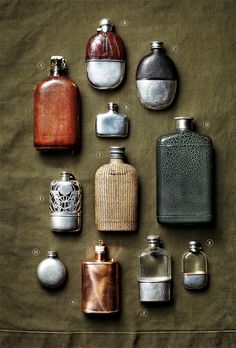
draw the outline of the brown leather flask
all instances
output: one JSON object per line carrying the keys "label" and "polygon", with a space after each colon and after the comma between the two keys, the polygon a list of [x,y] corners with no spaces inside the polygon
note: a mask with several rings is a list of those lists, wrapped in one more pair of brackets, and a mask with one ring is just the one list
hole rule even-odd
{"label": "brown leather flask", "polygon": [[51,56],[51,65],[50,76],[38,83],[35,88],[34,95],[34,145],[37,150],[45,151],[46,150],[76,150],[79,145],[79,109],[80,101],[79,90],[75,83],[65,76],[66,68],[67,68],[66,61],[62,56]]}
{"label": "brown leather flask", "polygon": [[95,261],[82,261],[82,303],[81,307],[82,311],[86,313],[97,314],[109,314],[114,313],[119,311],[119,266],[118,262],[112,260],[108,260],[106,256],[106,247],[103,242],[104,241],[99,241],[99,245],[95,246]]}

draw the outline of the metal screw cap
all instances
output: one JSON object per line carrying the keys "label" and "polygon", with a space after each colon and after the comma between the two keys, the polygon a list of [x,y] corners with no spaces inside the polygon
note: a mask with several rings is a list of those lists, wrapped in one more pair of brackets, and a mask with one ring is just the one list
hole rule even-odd
{"label": "metal screw cap", "polygon": [[113,102],[109,102],[108,104],[108,108],[109,110],[113,110],[117,111],[118,109],[118,104],[117,104]]}
{"label": "metal screw cap", "polygon": [[96,245],[95,248],[95,253],[100,253],[98,254],[105,253],[106,247],[106,246],[101,239],[100,241],[99,239],[99,245]]}
{"label": "metal screw cap", "polygon": [[69,181],[72,175],[71,173],[66,171],[62,171],[60,174],[61,176],[61,180],[64,181]]}
{"label": "metal screw cap", "polygon": [[52,67],[54,65],[60,65],[61,70],[62,69],[66,69],[67,67],[67,61],[63,56],[57,55],[53,55],[55,56],[51,56],[50,61],[51,59],[51,63]]}
{"label": "metal screw cap", "polygon": [[48,251],[47,253],[48,257],[51,257],[56,258],[58,255],[56,251]]}
{"label": "metal screw cap", "polygon": [[192,129],[193,117],[175,117],[176,125],[176,130],[190,130]]}
{"label": "metal screw cap", "polygon": [[111,146],[109,149],[110,154],[111,158],[123,158],[124,156],[125,151],[125,147],[117,146]]}
{"label": "metal screw cap", "polygon": [[157,235],[150,235],[146,237],[146,240],[150,243],[156,243],[160,242],[160,237]]}
{"label": "metal screw cap", "polygon": [[202,248],[202,246],[200,242],[196,240],[192,240],[194,241],[189,241],[189,248],[191,251],[195,251],[203,249]]}
{"label": "metal screw cap", "polygon": [[99,25],[100,26],[107,25],[108,26],[112,26],[112,21],[111,20],[107,18],[104,18],[100,20]]}
{"label": "metal screw cap", "polygon": [[152,41],[151,44],[151,49],[160,48],[164,48],[164,43],[160,41]]}
{"label": "metal screw cap", "polygon": [[58,55],[54,55],[53,57],[52,55],[50,59],[53,60],[61,60],[66,59],[62,56]]}

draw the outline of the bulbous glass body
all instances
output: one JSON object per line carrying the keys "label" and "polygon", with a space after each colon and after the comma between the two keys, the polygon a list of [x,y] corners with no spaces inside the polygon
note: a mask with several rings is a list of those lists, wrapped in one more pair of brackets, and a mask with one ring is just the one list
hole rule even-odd
{"label": "bulbous glass body", "polygon": [[204,253],[201,249],[200,243],[196,241],[192,241],[192,246],[190,243],[190,248],[189,252],[185,253],[183,257],[183,273],[182,277],[184,288],[191,290],[199,290],[203,288],[207,285],[208,279],[208,268],[206,255]]}
{"label": "bulbous glass body", "polygon": [[171,257],[168,251],[160,247],[160,241],[158,236],[148,236],[147,238],[149,245],[145,250],[141,251],[138,255],[138,262],[137,277],[139,285],[139,291],[140,301],[145,302],[150,302],[169,301],[170,299],[171,270]]}

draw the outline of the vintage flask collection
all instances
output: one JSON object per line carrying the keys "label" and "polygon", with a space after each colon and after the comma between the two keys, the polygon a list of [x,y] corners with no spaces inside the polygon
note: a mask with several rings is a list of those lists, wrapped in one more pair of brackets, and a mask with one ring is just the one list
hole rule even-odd
{"label": "vintage flask collection", "polygon": [[98,245],[95,246],[95,257],[94,261],[82,261],[81,265],[82,267],[82,296],[81,307],[82,311],[86,313],[103,314],[107,314],[114,313],[119,311],[119,264],[112,259],[108,260],[107,256],[106,245],[100,240]]}
{"label": "vintage flask collection", "polygon": [[191,130],[193,117],[176,117],[176,131],[160,137],[157,141],[157,219],[159,223],[191,223],[189,224],[210,222],[212,219],[212,142],[210,137],[199,134]]}
{"label": "vintage flask collection", "polygon": [[207,260],[206,256],[202,250],[201,242],[197,241],[189,241],[189,252],[185,253],[183,257],[183,273],[182,277],[183,281],[183,284],[186,289],[193,290],[199,290],[203,288],[207,285],[208,279],[208,267]]}
{"label": "vintage flask collection", "polygon": [[138,194],[138,177],[136,169],[131,165],[124,163],[124,156],[125,148],[117,146],[110,146],[110,163],[102,166],[96,171],[95,178],[95,222],[98,231],[135,231],[137,228],[137,216]]}
{"label": "vintage flask collection", "polygon": [[148,247],[140,253],[139,252],[138,259],[138,275],[137,275],[139,287],[139,297],[141,302],[153,302],[170,301],[171,295],[171,257],[168,251],[162,248],[160,245],[161,242],[159,236],[155,235],[150,235],[147,237]]}
{"label": "vintage flask collection", "polygon": [[142,104],[149,109],[158,110],[166,108],[171,104],[174,99],[176,93],[177,85],[177,74],[175,66],[172,60],[166,55],[164,47],[162,42],[157,41],[153,41],[151,44],[151,53],[142,58],[138,65],[136,73],[136,82],[138,97]]}
{"label": "vintage flask collection", "polygon": [[[211,138],[192,131],[192,117],[176,117],[176,131],[161,136],[157,141],[156,153],[157,163],[157,219],[159,223],[174,224],[189,224],[210,222],[212,218],[212,143]],[[40,151],[57,150],[77,150],[80,142],[79,126],[80,100],[79,90],[75,83],[66,76],[67,62],[63,56],[52,56],[50,75],[36,85],[34,93],[34,146]],[[95,223],[98,231],[135,231],[138,226],[138,175],[136,169],[125,162],[125,148],[120,146],[110,146],[110,162],[97,169],[95,176]],[[94,261],[81,261],[82,288],[81,311],[90,314],[107,314],[119,312],[119,263],[108,258],[106,246],[101,239],[95,247],[95,256]],[[125,76],[126,55],[123,41],[113,30],[111,19],[104,18],[100,22],[97,32],[88,41],[86,51],[86,70],[88,80],[91,86],[97,89],[110,90],[119,87]],[[139,101],[148,109],[161,110],[169,107],[175,98],[177,87],[177,72],[173,61],[167,56],[162,42],[152,41],[151,52],[140,60],[136,73],[136,84]],[[169,252],[162,247],[160,237],[156,235],[147,236],[148,247],[138,254],[137,276],[140,302],[166,302],[171,300],[171,284],[172,280],[171,259]],[[50,196],[49,200],[51,228],[53,232],[77,232],[81,230],[82,208],[82,188],[80,184],[70,172],[62,171],[60,180],[53,180],[50,185]],[[185,288],[191,290],[203,289],[208,283],[208,267],[207,260],[199,241],[189,241],[189,251],[183,255],[182,281]],[[127,137],[129,124],[127,116],[118,112],[118,105],[113,102],[108,102],[108,111],[96,115],[95,130],[97,137],[114,138]],[[37,276],[41,285],[47,288],[58,288],[66,281],[67,273],[63,263],[58,259],[56,251],[48,251],[48,257],[39,263],[37,270]]]}
{"label": "vintage flask collection", "polygon": [[51,56],[51,65],[50,76],[38,83],[35,88],[34,95],[34,146],[39,150],[77,150],[79,145],[79,115],[80,101],[79,90],[75,83],[65,76],[67,65],[66,60],[61,56]]}
{"label": "vintage flask collection", "polygon": [[99,114],[96,117],[96,126],[95,124],[96,131],[96,135],[99,137],[126,137],[128,134],[128,120],[127,116],[122,114],[118,113],[118,106],[116,103],[110,102],[108,104],[108,112]]}
{"label": "vintage flask collection", "polygon": [[80,184],[74,177],[70,172],[63,171],[61,174],[61,180],[53,180],[50,185],[49,208],[50,206],[51,215],[50,213],[51,227],[53,232],[76,232],[81,229],[81,225],[82,199],[82,188]]}
{"label": "vintage flask collection", "polygon": [[100,21],[99,26],[97,33],[92,36],[89,40],[87,44],[86,53],[86,68],[88,80],[92,87],[99,89],[113,89],[120,85],[124,77],[125,73],[125,69],[126,55],[124,45],[122,40],[120,36],[116,34],[113,30],[112,23],[110,19],[105,18]]}
{"label": "vintage flask collection", "polygon": [[47,288],[56,288],[62,285],[65,281],[67,276],[65,267],[62,262],[58,259],[57,252],[55,251],[48,251],[48,257],[39,263],[37,270],[37,276],[39,281],[41,285]]}

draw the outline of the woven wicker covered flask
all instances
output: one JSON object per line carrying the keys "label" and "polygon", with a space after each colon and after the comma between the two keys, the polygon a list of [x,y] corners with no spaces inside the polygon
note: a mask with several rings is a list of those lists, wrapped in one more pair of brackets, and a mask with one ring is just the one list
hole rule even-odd
{"label": "woven wicker covered flask", "polygon": [[124,153],[125,149],[124,147],[112,146],[110,149],[110,163],[102,166],[98,169],[95,175],[95,218],[96,226],[98,231],[133,231],[137,229],[137,215],[138,193],[138,177],[136,169],[131,165],[124,163]]}
{"label": "woven wicker covered flask", "polygon": [[82,273],[82,295],[81,308],[83,312],[94,314],[111,314],[119,311],[119,266],[118,262],[107,258],[106,245],[100,240],[98,245],[95,246],[95,257],[93,261],[81,261]]}

